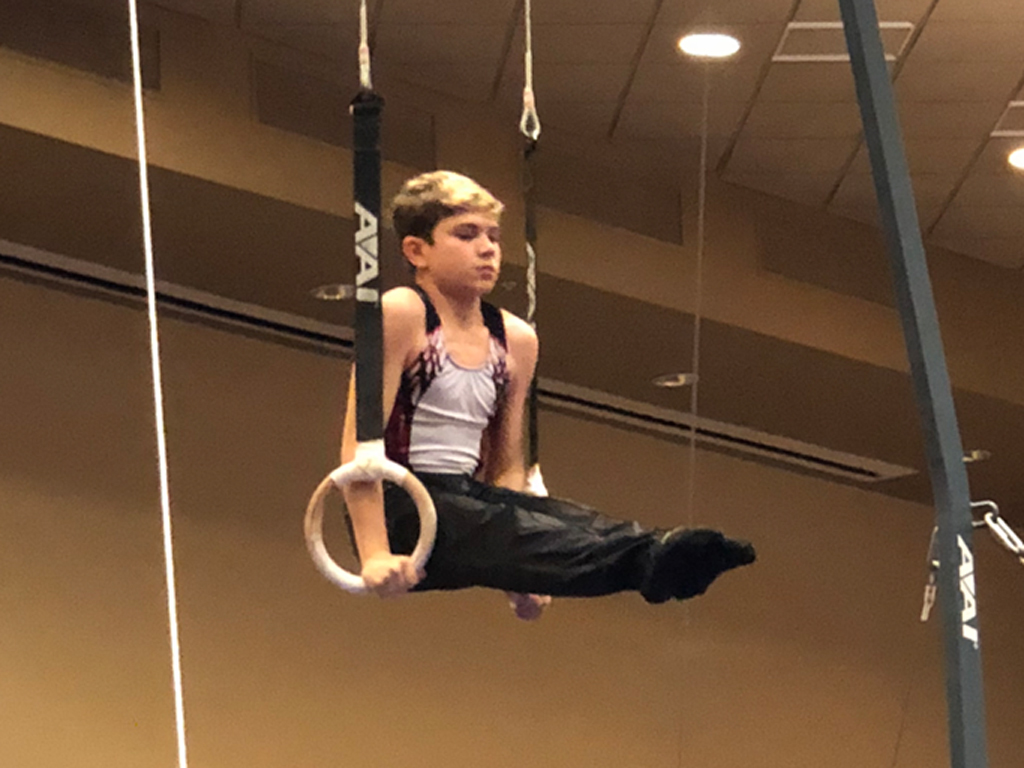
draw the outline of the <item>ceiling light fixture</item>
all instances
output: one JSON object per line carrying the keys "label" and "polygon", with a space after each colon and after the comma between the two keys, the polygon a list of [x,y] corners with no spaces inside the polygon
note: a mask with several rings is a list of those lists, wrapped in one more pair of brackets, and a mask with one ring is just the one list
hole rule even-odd
{"label": "ceiling light fixture", "polygon": [[985,461],[991,458],[991,452],[983,449],[974,449],[966,453],[963,458],[964,463],[969,464]]}
{"label": "ceiling light fixture", "polygon": [[329,284],[313,289],[310,293],[315,299],[326,301],[341,301],[350,300],[356,296],[355,286],[347,284]]}
{"label": "ceiling light fixture", "polygon": [[735,54],[740,48],[740,42],[733,36],[722,34],[689,34],[679,40],[678,47],[684,53],[695,58],[708,59],[720,59],[727,58]]}
{"label": "ceiling light fixture", "polygon": [[1024,147],[1021,147],[1010,153],[1008,157],[1008,163],[1015,168],[1024,170]]}
{"label": "ceiling light fixture", "polygon": [[693,373],[672,373],[659,376],[653,380],[653,384],[658,387],[665,388],[676,388],[694,385],[697,381],[697,375]]}

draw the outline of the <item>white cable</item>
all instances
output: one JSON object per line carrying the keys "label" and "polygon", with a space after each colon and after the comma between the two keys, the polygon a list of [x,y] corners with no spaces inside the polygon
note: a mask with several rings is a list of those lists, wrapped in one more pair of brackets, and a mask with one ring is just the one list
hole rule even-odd
{"label": "white cable", "polygon": [[368,28],[368,17],[366,0],[361,0],[360,7],[360,42],[358,54],[359,60],[360,82],[361,87],[366,90],[372,90],[372,85],[370,55]]}
{"label": "white cable", "polygon": [[535,141],[539,138],[541,128],[533,87],[533,61],[531,0],[524,0],[524,23],[525,33],[523,111],[519,127],[523,134]]}
{"label": "white cable", "polygon": [[187,768],[180,648],[176,597],[167,454],[162,381],[159,343],[151,217],[141,65],[141,56],[137,0],[128,0],[130,17],[134,96],[137,135],[142,225],[145,253],[146,280],[156,433],[157,441],[167,596],[179,768]]}

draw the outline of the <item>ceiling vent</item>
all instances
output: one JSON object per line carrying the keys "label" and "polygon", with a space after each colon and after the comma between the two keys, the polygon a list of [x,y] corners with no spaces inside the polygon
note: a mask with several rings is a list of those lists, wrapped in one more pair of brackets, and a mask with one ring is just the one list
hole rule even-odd
{"label": "ceiling vent", "polygon": [[[772,58],[773,63],[825,63],[850,61],[845,39],[843,24],[839,21],[795,21],[788,24]],[[902,53],[914,29],[913,22],[879,22],[879,25],[886,61],[895,62]]]}

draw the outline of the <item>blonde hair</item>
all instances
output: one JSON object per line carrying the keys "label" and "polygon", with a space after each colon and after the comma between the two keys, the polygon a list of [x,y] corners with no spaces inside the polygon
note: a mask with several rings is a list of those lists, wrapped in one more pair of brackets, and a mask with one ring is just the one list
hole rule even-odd
{"label": "blonde hair", "polygon": [[499,219],[505,206],[487,190],[468,177],[451,171],[442,171],[426,172],[407,180],[391,203],[392,223],[400,241],[411,235],[432,242],[432,233],[439,222],[445,218],[467,212],[484,213]]}

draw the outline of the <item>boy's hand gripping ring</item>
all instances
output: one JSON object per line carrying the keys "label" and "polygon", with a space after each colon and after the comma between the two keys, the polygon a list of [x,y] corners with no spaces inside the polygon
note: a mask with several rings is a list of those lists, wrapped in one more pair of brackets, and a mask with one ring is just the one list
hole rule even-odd
{"label": "boy's hand gripping ring", "polygon": [[337,468],[322,481],[312,496],[305,514],[304,528],[307,547],[318,570],[332,583],[353,594],[365,594],[368,590],[362,578],[340,567],[327,552],[322,533],[324,501],[333,488],[340,489],[353,482],[388,480],[403,488],[414,501],[420,516],[420,537],[411,557],[416,569],[423,570],[429,558],[434,544],[437,524],[434,504],[427,490],[415,475],[406,468],[386,458],[382,440],[358,444],[354,460]]}

